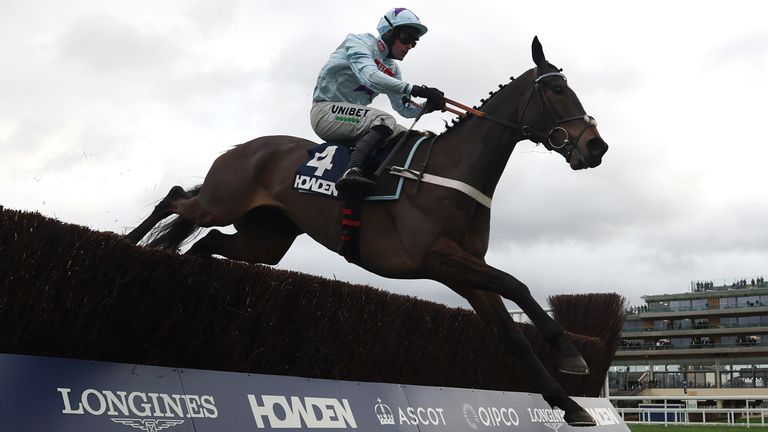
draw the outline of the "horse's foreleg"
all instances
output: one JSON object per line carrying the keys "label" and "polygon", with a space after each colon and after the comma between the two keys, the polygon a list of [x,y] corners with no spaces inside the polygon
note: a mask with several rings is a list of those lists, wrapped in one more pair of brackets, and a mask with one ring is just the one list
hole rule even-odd
{"label": "horse's foreleg", "polygon": [[138,244],[151,229],[161,221],[174,213],[169,210],[170,205],[174,202],[181,199],[189,199],[190,197],[181,186],[174,186],[162,200],[155,207],[153,211],[148,218],[143,221],[140,225],[124,236],[127,240],[134,244]]}
{"label": "horse's foreleg", "polygon": [[[469,293],[473,290],[479,290],[489,293],[495,293],[518,304],[534,323],[545,338],[551,341],[566,340],[562,328],[533,299],[527,287],[515,278],[488,265],[481,260],[468,253],[454,243],[444,242],[438,244],[431,253],[427,267],[431,277],[459,292],[463,291]],[[569,424],[581,426],[594,425],[592,417],[570,398],[544,367],[536,356],[527,340],[517,327],[498,296],[494,298],[478,295],[465,295],[472,303],[483,320],[491,325],[507,348],[517,356],[529,370],[533,372],[532,376],[542,388],[542,394],[551,405],[556,405],[566,412],[565,419]],[[554,346],[559,350],[567,365],[583,360],[569,341],[565,348],[557,341]],[[563,366],[563,360],[559,359],[559,367]]]}
{"label": "horse's foreleg", "polygon": [[[468,253],[453,243],[446,242],[433,250],[438,266],[437,272],[445,271],[452,272],[456,268],[461,268],[464,273],[460,276],[451,276],[446,279],[460,277],[468,281],[470,285],[479,289],[494,292],[516,303],[531,320],[542,335],[558,352],[558,370],[563,373],[576,374],[589,374],[589,368],[578,351],[566,336],[561,326],[536,302],[527,286],[515,277],[490,266]],[[443,282],[450,286],[449,282]]]}
{"label": "horse's foreleg", "polygon": [[535,379],[535,384],[541,388],[542,396],[550,405],[561,407],[566,413],[565,418],[568,424],[586,426],[595,424],[589,414],[568,396],[539,360],[529,342],[507,311],[500,296],[492,292],[479,290],[458,285],[452,285],[452,289],[464,297],[472,306],[483,322],[491,327],[507,349],[519,359]]}

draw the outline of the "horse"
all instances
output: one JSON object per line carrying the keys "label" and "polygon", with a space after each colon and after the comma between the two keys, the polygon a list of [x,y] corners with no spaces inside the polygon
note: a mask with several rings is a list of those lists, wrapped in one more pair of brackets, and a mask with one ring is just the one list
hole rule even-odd
{"label": "horse", "polygon": [[[571,399],[538,359],[530,345],[504,306],[502,298],[510,299],[522,309],[557,353],[559,372],[588,375],[590,369],[558,323],[534,300],[528,287],[517,278],[487,264],[484,259],[489,244],[490,204],[462,191],[440,185],[407,181],[397,201],[365,201],[361,218],[358,266],[384,277],[403,279],[430,279],[446,285],[467,300],[479,317],[493,330],[506,349],[518,357],[549,405],[563,409],[565,422],[573,426],[590,426],[596,423],[589,413]],[[219,256],[251,263],[277,264],[302,232],[334,252],[340,235],[343,202],[293,190],[293,176],[298,166],[307,160],[307,150],[317,143],[294,136],[263,136],[231,148],[214,161],[201,185],[187,190],[175,185],[141,224],[125,236],[136,245],[159,223],[175,213],[178,217],[162,226],[161,234],[147,245],[174,250],[198,229],[233,225],[237,232],[228,235],[214,228],[191,246],[187,253]],[[531,50],[535,66],[499,88],[473,112],[434,137],[433,146],[416,150],[416,157],[430,152],[428,175],[447,177],[471,186],[490,200],[517,142],[527,139],[563,156],[573,171],[597,167],[608,149],[593,118],[588,115],[560,69],[546,60],[541,43],[534,37]]]}

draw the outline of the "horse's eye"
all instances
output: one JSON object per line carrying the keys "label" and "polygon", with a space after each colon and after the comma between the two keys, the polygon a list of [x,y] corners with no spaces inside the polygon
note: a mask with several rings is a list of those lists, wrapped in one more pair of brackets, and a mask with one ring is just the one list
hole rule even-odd
{"label": "horse's eye", "polygon": [[559,85],[557,85],[553,87],[554,94],[561,95],[564,93],[564,89],[563,86]]}

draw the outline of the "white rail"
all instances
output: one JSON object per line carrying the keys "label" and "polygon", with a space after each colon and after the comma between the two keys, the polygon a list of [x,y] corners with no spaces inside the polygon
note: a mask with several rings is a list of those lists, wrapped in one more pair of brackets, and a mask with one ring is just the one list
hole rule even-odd
{"label": "white rail", "polygon": [[[661,405],[661,407],[615,408],[627,424],[677,424],[689,425],[693,424],[739,426],[744,427],[768,427],[766,420],[768,416],[768,408],[761,408],[755,405],[756,400],[768,400],[768,393],[764,398],[753,396],[620,396],[612,396],[608,398],[616,406],[616,401],[650,401],[650,405]],[[671,405],[670,401],[676,402],[689,400],[744,401],[744,406],[736,408],[715,408],[681,407],[677,404]],[[701,414],[701,421],[691,421],[690,414]],[[662,413],[663,420],[652,420],[653,413]],[[627,420],[627,415],[636,415],[637,420]],[[725,421],[722,421],[722,414],[725,414]],[[738,423],[736,419],[743,419],[744,421]]]}

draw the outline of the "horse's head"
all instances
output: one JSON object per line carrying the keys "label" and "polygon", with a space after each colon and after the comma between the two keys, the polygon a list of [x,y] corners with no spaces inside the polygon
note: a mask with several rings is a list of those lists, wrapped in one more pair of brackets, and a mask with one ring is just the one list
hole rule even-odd
{"label": "horse's head", "polygon": [[600,137],[595,119],[587,114],[574,91],[568,86],[566,78],[559,69],[547,61],[537,37],[535,37],[532,46],[532,55],[536,66],[533,70],[533,79],[531,92],[522,113],[521,124],[530,125],[523,133],[530,139],[544,145],[548,150],[553,150],[562,155],[574,170],[597,167],[602,162],[602,156],[608,151],[608,144]]}

